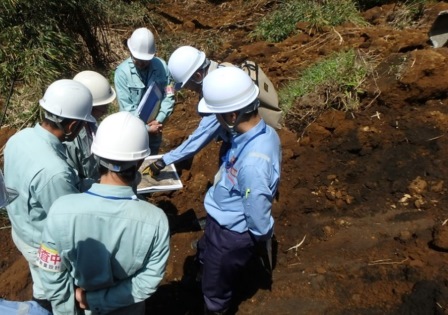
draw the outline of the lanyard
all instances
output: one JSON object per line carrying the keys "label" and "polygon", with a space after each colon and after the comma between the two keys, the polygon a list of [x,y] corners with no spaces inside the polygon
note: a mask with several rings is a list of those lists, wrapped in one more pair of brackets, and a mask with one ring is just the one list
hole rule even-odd
{"label": "lanyard", "polygon": [[237,161],[239,157],[247,145],[253,140],[260,135],[265,133],[266,131],[266,126],[264,126],[262,130],[261,130],[250,138],[244,145],[241,149],[238,154],[231,159],[230,158],[230,153],[231,149],[228,150],[225,159],[225,166],[227,170],[233,167]]}
{"label": "lanyard", "polygon": [[95,196],[107,199],[116,200],[137,200],[136,194],[130,197],[123,197],[109,196],[105,196],[94,193],[90,191],[86,191],[85,193]]}

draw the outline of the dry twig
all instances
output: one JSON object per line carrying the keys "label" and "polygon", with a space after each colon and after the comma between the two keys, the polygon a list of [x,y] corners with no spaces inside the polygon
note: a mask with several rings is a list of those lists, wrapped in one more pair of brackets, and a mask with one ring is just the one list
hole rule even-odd
{"label": "dry twig", "polygon": [[343,41],[344,41],[343,38],[339,32],[338,33],[334,27],[332,28],[335,33],[339,36],[339,45],[342,45]]}
{"label": "dry twig", "polygon": [[400,261],[389,261],[392,259],[388,259],[378,260],[368,263],[369,266],[376,265],[388,265],[401,264],[407,261],[409,259],[407,258],[404,259]]}
{"label": "dry twig", "polygon": [[306,238],[306,235],[305,235],[302,240],[301,242],[296,245],[291,247],[288,249],[286,250],[289,251],[293,249],[295,249],[297,253],[298,248],[303,244]]}

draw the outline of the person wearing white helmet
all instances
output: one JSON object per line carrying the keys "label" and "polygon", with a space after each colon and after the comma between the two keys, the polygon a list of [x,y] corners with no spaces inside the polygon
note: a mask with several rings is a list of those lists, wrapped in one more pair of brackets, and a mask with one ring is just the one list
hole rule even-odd
{"label": "person wearing white helmet", "polygon": [[51,205],[59,197],[67,194],[79,192],[82,183],[73,168],[67,164],[66,150],[62,141],[73,141],[86,122],[96,122],[91,114],[92,108],[92,96],[89,90],[82,84],[72,80],[64,79],[55,81],[48,87],[39,103],[44,112],[44,119],[33,128],[25,128],[14,135],[7,141],[4,151],[4,167],[5,183],[8,189],[19,195],[6,207],[12,226],[12,236],[14,243],[28,261],[33,281],[33,299],[46,308],[50,307],[45,297],[36,262],[42,229]]}
{"label": "person wearing white helmet", "polygon": [[46,295],[51,301],[54,314],[78,314],[77,310],[85,311],[89,314],[128,314],[143,315],[145,311],[145,300],[155,292],[164,274],[170,249],[169,244],[170,235],[167,217],[162,209],[136,197],[131,186],[143,161],[150,153],[145,125],[140,119],[127,112],[118,112],[105,118],[100,124],[92,145],[92,152],[100,159],[100,183],[94,183],[86,193],[63,196],[55,201],[51,208],[42,237],[38,262],[45,285]]}
{"label": "person wearing white helmet", "polygon": [[[205,53],[191,46],[181,46],[172,53],[168,61],[168,68],[176,84],[176,91],[185,88],[198,93],[202,96],[202,82],[209,72],[218,68],[218,63],[210,60],[206,58]],[[162,169],[167,165],[180,162],[193,156],[213,140],[219,137],[225,141],[229,140],[226,130],[221,127],[214,114],[201,114],[202,118],[198,126],[192,134],[178,147],[166,153],[159,159],[149,165],[149,172],[153,177],[157,177]]]}
{"label": "person wearing white helmet", "polygon": [[138,116],[137,110],[138,106],[148,87],[154,82],[162,93],[162,98],[159,110],[154,120],[147,122],[147,130],[149,134],[150,147],[153,154],[157,154],[162,141],[162,133],[163,125],[172,113],[175,104],[173,82],[166,64],[164,60],[156,56],[156,46],[153,33],[148,28],[137,28],[126,42],[131,56],[120,64],[115,71],[114,82],[117,93],[117,98],[120,111],[127,111]]}
{"label": "person wearing white helmet", "polygon": [[[202,96],[203,79],[218,68],[235,66],[227,62],[221,63],[208,59],[203,51],[197,49],[191,46],[181,46],[172,53],[168,61],[168,68],[175,82],[175,90],[183,89],[187,89],[195,92]],[[181,145],[165,154],[159,159],[149,165],[150,172],[155,178],[165,166],[173,163],[177,163],[193,156],[214,139],[223,139],[221,151],[225,151],[228,144],[228,136],[218,122],[214,114],[201,114],[202,118],[197,128]],[[279,120],[281,116],[281,111],[278,107],[278,98],[276,90],[270,81],[261,69],[248,61],[241,66],[252,74],[250,75],[257,75],[256,80],[252,79],[262,89],[259,98],[261,100],[259,112],[268,124],[276,129],[280,128]]]}
{"label": "person wearing white helmet", "polygon": [[[0,314],[5,315],[15,315],[19,314],[24,315],[50,315],[52,313],[42,307],[35,301],[13,301],[2,299],[0,297]],[[0,169],[0,208],[3,208],[12,201],[14,197],[12,193],[6,188],[2,171]]]}
{"label": "person wearing white helmet", "polygon": [[[92,141],[97,128],[97,123],[89,123],[84,126],[74,141],[65,143],[67,150],[67,162],[78,172],[78,176],[83,179],[90,179],[95,182],[99,179],[98,162],[94,155],[91,152]],[[92,115],[97,121],[103,117],[107,112],[109,105],[116,99],[116,93],[106,78],[98,72],[87,70],[76,74],[73,80],[80,82],[88,88],[92,94],[93,100]]]}
{"label": "person wearing white helmet", "polygon": [[227,314],[232,305],[236,284],[244,269],[255,256],[256,249],[264,242],[270,240],[273,234],[274,221],[271,212],[272,203],[277,190],[280,178],[281,150],[280,140],[275,130],[266,124],[259,114],[258,88],[244,71],[235,67],[216,69],[203,80],[203,96],[198,107],[199,113],[216,114],[220,124],[232,134],[231,147],[226,153],[224,161],[215,177],[213,185],[206,193],[204,204],[207,215],[205,231],[197,245],[199,261],[202,265],[202,290],[208,314]]}

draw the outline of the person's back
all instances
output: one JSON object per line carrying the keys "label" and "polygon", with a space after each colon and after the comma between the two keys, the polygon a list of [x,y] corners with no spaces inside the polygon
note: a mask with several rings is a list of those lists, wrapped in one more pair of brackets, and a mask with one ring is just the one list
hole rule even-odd
{"label": "person's back", "polygon": [[[50,227],[57,227],[51,233],[51,238],[59,249],[61,258],[64,264],[69,264],[64,268],[69,268],[74,285],[84,289],[88,294],[89,303],[94,307],[100,301],[101,309],[93,310],[107,313],[119,307],[123,307],[134,303],[134,296],[146,297],[154,292],[162,278],[166,262],[162,259],[169,251],[169,234],[167,218],[163,211],[155,206],[135,197],[131,187],[97,184],[93,184],[90,190],[82,195],[70,195],[59,198],[54,204],[47,220]],[[149,263],[152,267],[152,272],[134,282],[131,277],[146,268]],[[103,299],[104,292],[92,292],[104,289],[110,289],[109,297]],[[45,234],[44,240],[49,240]],[[49,291],[55,289],[50,286]]]}
{"label": "person's back", "polygon": [[72,80],[59,80],[52,83],[47,89],[43,97],[39,102],[45,114],[44,120],[33,128],[28,128],[17,133],[8,140],[4,153],[5,186],[18,195],[7,207],[8,215],[12,224],[12,236],[14,243],[28,261],[33,282],[33,299],[47,309],[51,308],[45,298],[42,285],[36,264],[37,255],[43,227],[52,203],[60,196],[77,192],[84,187],[74,171],[67,163],[63,141],[74,141],[85,122],[95,122],[94,118],[91,116],[92,98],[90,91],[80,83]]}
{"label": "person's back", "polygon": [[161,209],[136,197],[132,187],[144,158],[150,154],[146,129],[142,121],[128,112],[120,112],[109,116],[100,124],[92,146],[92,152],[100,159],[100,183],[94,184],[86,193],[67,195],[56,200],[52,207],[43,233],[38,264],[41,269],[40,273],[45,285],[45,294],[52,304],[54,314],[76,314],[78,309],[89,310],[94,314],[144,314],[144,300],[154,293],[164,274],[169,251],[169,227],[167,217]]}
{"label": "person's back", "polygon": [[74,171],[66,162],[65,148],[57,138],[37,124],[34,128],[25,128],[10,138],[4,150],[5,160],[4,164],[5,172],[5,180],[7,187],[16,191],[19,197],[13,202],[7,206],[14,232],[27,244],[38,247],[41,239],[37,236],[41,233],[43,226],[43,220],[47,215],[53,201],[60,196],[78,191],[79,179]]}

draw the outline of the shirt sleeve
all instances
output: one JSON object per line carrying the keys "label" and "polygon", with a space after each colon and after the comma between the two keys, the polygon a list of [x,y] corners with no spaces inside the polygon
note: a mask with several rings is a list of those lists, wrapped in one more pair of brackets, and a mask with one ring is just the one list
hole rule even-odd
{"label": "shirt sleeve", "polygon": [[[43,283],[46,298],[51,302],[54,315],[73,314],[78,314],[76,308],[75,299],[74,284],[68,270],[63,262],[59,252],[58,251],[56,241],[58,239],[56,230],[48,227],[54,226],[51,216],[47,217],[47,223],[42,234],[42,242],[39,251],[38,260],[39,270],[39,274]],[[49,262],[53,267],[59,264],[60,270],[48,271],[49,268],[45,268],[45,262]]]}
{"label": "shirt sleeve", "polygon": [[162,124],[172,113],[174,108],[175,101],[174,86],[174,81],[171,76],[167,67],[166,63],[161,60],[161,64],[163,65],[164,71],[166,74],[166,85],[162,88],[164,89],[163,93],[164,97],[161,102],[159,112],[156,117],[156,120]]}
{"label": "shirt sleeve", "polygon": [[115,70],[114,79],[114,83],[116,91],[118,104],[119,104],[119,111],[127,111],[136,116],[136,112],[138,104],[134,104],[131,97],[129,88],[127,84],[127,77],[123,69],[119,67]]}
{"label": "shirt sleeve", "polygon": [[273,220],[271,213],[273,194],[269,186],[270,168],[268,161],[259,161],[256,166],[255,164],[244,166],[239,172],[238,177],[239,187],[242,194],[244,210],[249,230],[256,239],[261,240],[267,240],[272,236]]}
{"label": "shirt sleeve", "polygon": [[167,153],[162,157],[166,165],[179,162],[188,158],[199,152],[199,151],[209,143],[210,143],[212,139],[216,137],[220,132],[221,127],[215,115],[210,115],[202,118],[197,128],[193,132],[181,145]]}
{"label": "shirt sleeve", "polygon": [[[77,175],[72,171],[68,171],[58,173],[51,178],[46,184],[41,186],[41,183],[37,182],[31,185],[31,194],[35,196],[32,196],[41,203],[43,209],[50,209],[55,200],[62,196],[75,193],[79,193],[81,186],[81,182]],[[34,187],[42,187],[38,190],[34,190]],[[35,179],[38,181],[38,178]]]}
{"label": "shirt sleeve", "polygon": [[87,291],[86,296],[90,309],[95,312],[103,314],[108,313],[116,309],[146,300],[149,297],[155,292],[164,275],[167,261],[169,254],[169,237],[170,235],[167,220],[165,217],[165,223],[161,225],[155,235],[154,244],[147,256],[147,260],[144,267],[131,277],[119,282],[112,287],[105,289],[93,291]]}

